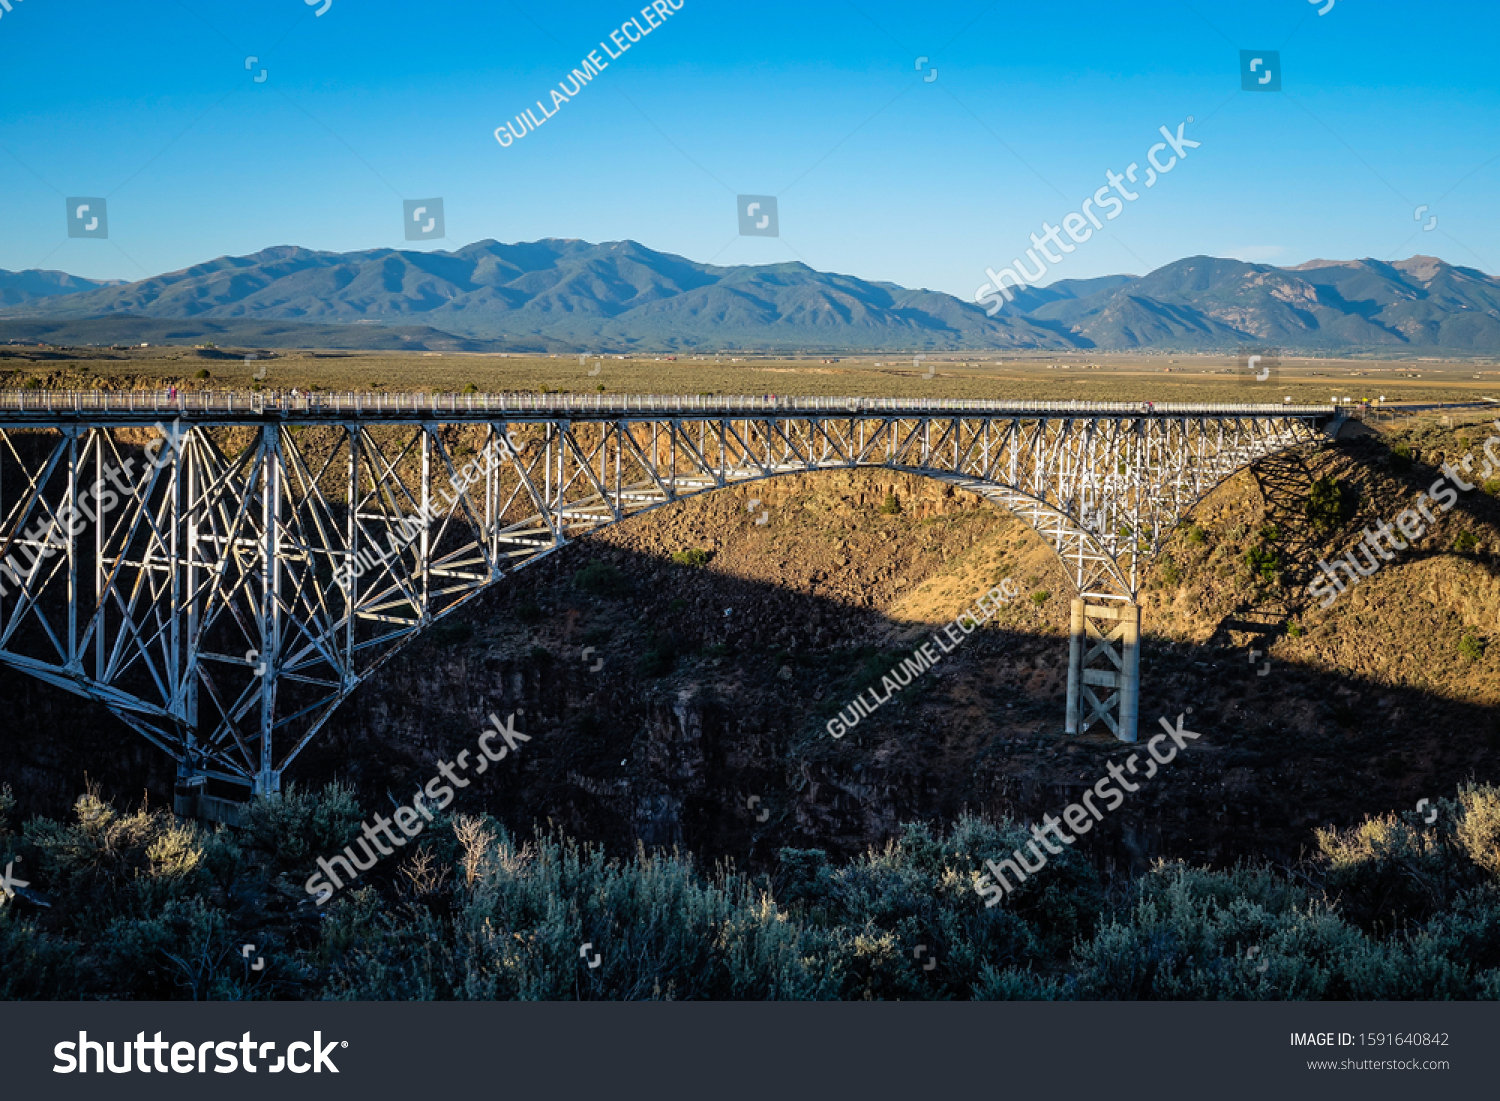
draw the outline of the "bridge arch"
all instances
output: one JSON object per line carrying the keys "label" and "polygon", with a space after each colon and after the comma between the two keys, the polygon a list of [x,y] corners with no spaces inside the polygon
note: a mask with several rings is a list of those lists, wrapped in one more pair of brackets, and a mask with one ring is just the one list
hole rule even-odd
{"label": "bridge arch", "polygon": [[[1068,730],[1099,717],[1133,741],[1131,631],[1143,571],[1192,506],[1237,469],[1314,439],[1337,418],[1335,407],[1088,403],[601,396],[346,395],[274,405],[255,395],[0,394],[0,662],[101,703],[179,762],[179,807],[199,808],[209,779],[274,796],[285,770],[351,692],[428,627],[528,563],[605,526],[716,490],[789,474],[880,468],[935,479],[981,496],[1018,515],[1058,553],[1075,587]],[[148,436],[160,461],[146,464],[138,451]],[[1115,670],[1087,668],[1101,654]],[[1124,659],[1106,644],[1124,641]]]}

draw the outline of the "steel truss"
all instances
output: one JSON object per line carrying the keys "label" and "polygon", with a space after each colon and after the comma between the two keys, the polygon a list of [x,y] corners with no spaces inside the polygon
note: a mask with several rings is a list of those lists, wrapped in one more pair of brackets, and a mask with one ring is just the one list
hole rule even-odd
{"label": "steel truss", "polygon": [[[1082,599],[1133,605],[1143,571],[1190,508],[1233,471],[1316,438],[1332,410],[1236,413],[1234,407],[1149,416],[1138,413],[867,411],[853,400],[847,411],[597,410],[351,412],[348,408],[195,412],[183,417],[176,446],[151,445],[167,462],[147,463],[141,448],[160,434],[147,415],[0,413],[0,662],[103,704],[178,762],[181,791],[212,779],[275,795],[285,771],[349,694],[422,631],[513,571],[601,527],[705,492],[780,475],[873,466],[931,477],[978,494],[1019,515],[1055,549]],[[1090,715],[1109,709],[1095,697]]]}

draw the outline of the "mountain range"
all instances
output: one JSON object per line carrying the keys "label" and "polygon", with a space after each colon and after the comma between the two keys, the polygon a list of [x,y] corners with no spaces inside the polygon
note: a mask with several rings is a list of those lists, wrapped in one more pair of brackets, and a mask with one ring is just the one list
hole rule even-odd
{"label": "mountain range", "polygon": [[206,336],[260,346],[389,347],[483,351],[890,350],[1225,351],[1249,344],[1304,351],[1493,355],[1500,352],[1500,278],[1422,255],[1400,262],[1315,260],[1289,269],[1199,255],[1144,274],[1070,280],[1022,290],[991,318],[980,305],[945,294],[814,270],[802,263],[720,267],[649,249],[637,243],[548,239],[512,245],[486,240],[447,253],[378,249],[343,254],[277,246],[248,256],[222,258],[136,282],[98,282],[49,271],[0,272],[0,338],[103,343],[119,340],[185,341]]}

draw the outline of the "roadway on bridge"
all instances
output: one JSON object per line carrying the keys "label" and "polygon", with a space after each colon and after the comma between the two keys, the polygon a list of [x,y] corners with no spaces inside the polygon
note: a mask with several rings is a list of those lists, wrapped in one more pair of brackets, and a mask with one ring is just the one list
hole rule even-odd
{"label": "roadway on bridge", "polygon": [[171,417],[203,422],[262,422],[268,420],[318,422],[353,420],[409,421],[415,419],[476,420],[604,420],[620,418],[816,417],[967,416],[1134,418],[1178,416],[1243,417],[1332,417],[1339,411],[1336,405],[1050,401],[767,396],[484,393],[340,393],[284,394],[273,392],[181,391],[22,391],[0,391],[0,423],[31,424],[63,421],[86,423],[150,423]]}

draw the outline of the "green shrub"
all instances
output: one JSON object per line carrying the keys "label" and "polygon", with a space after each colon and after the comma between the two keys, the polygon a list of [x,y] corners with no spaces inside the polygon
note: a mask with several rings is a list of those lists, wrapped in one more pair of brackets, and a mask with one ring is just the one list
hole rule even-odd
{"label": "green shrub", "polygon": [[1405,473],[1410,471],[1414,464],[1414,458],[1411,446],[1403,442],[1392,447],[1390,451],[1390,463],[1392,470],[1398,473]]}
{"label": "green shrub", "polygon": [[470,382],[465,386],[461,392],[463,394],[472,394],[480,392],[478,387],[474,383]]}
{"label": "green shrub", "polygon": [[594,560],[575,573],[573,580],[576,587],[595,596],[618,598],[629,595],[631,588],[629,580],[615,567],[609,563]]}
{"label": "green shrub", "polygon": [[474,634],[474,628],[472,624],[448,619],[439,622],[429,629],[428,633],[433,642],[437,645],[448,647],[458,645],[470,641]]}
{"label": "green shrub", "polygon": [[1332,534],[1353,518],[1357,507],[1357,495],[1331,474],[1313,482],[1305,506],[1305,515],[1316,533],[1325,537]]}
{"label": "green shrub", "polygon": [[[1466,891],[1455,899],[1450,909],[1434,916],[1423,929],[1423,936],[1452,959],[1466,961],[1477,970],[1488,970],[1494,978],[1500,965],[1500,894],[1492,885]],[[1472,997],[1495,997],[1477,992]],[[1476,984],[1484,982],[1482,976],[1476,975]]]}
{"label": "green shrub", "polygon": [[[851,862],[834,867],[820,850],[782,850],[774,882],[785,895],[788,911],[803,925],[805,952],[822,963],[817,972],[838,977],[837,997],[846,999],[967,997],[985,969],[1025,968],[1039,958],[1058,958],[1077,936],[1091,932],[1102,900],[1098,877],[1089,864],[1069,849],[1052,858],[1046,869],[1022,883],[991,908],[975,888],[987,859],[1003,859],[1033,840],[1030,832],[1014,824],[996,825],[963,816],[946,832],[919,823],[905,825],[894,841]],[[920,943],[941,966],[929,973],[913,949]]]}
{"label": "green shrub", "polygon": [[1001,971],[986,963],[981,968],[979,979],[974,986],[972,996],[975,1001],[1038,1001],[1061,1000],[1067,997],[1062,982],[1033,974],[1030,969],[1008,968]]}
{"label": "green shrub", "polygon": [[675,668],[676,655],[670,648],[658,647],[644,651],[637,662],[636,669],[638,674],[645,677],[656,678],[668,675]]}
{"label": "green shrub", "polygon": [[887,493],[879,510],[880,514],[891,515],[895,515],[902,512],[902,507],[898,499],[894,493]]}
{"label": "green shrub", "polygon": [[1113,924],[1078,952],[1073,997],[1095,999],[1226,1000],[1230,999],[1383,1000],[1406,996],[1424,1000],[1473,997],[1478,986],[1468,964],[1432,938],[1419,933],[1380,942],[1344,921],[1327,901],[1309,900],[1291,908],[1264,905],[1251,898],[1226,899],[1194,890],[1191,879],[1201,876],[1223,880],[1237,873],[1168,873],[1164,883],[1139,883],[1140,899],[1128,923]]}
{"label": "green shrub", "polygon": [[1500,497],[1500,479],[1490,479],[1483,483],[1483,491],[1487,494],[1493,496]]}
{"label": "green shrub", "polygon": [[201,368],[194,376],[195,379],[202,380],[206,380],[210,378],[210,372],[205,368]]}
{"label": "green shrub", "polygon": [[1457,808],[1458,819],[1455,828],[1455,836],[1459,844],[1472,862],[1490,876],[1495,885],[1500,885],[1500,789],[1490,785],[1465,785],[1459,789]]}
{"label": "green shrub", "polygon": [[[331,998],[382,1001],[396,997],[483,1000],[718,1000],[816,998],[834,994],[833,984],[805,950],[800,932],[771,901],[733,873],[700,874],[690,857],[638,851],[631,860],[610,860],[602,850],[550,834],[520,845],[490,819],[456,819],[460,874],[449,892],[450,919],[426,911],[402,922],[383,917],[372,896],[331,915],[327,935],[340,945],[329,986]],[[579,952],[585,942],[599,955],[597,968],[582,967]]]}
{"label": "green shrub", "polygon": [[230,931],[225,913],[197,898],[171,900],[158,912],[142,918],[121,918],[112,923],[100,940],[97,953],[99,993],[148,1000],[186,999],[196,1001],[246,999],[252,975],[247,970],[248,962],[241,954],[243,939]]}
{"label": "green shrub", "polygon": [[708,551],[698,548],[691,548],[686,550],[674,552],[671,557],[673,562],[677,564],[692,567],[701,567],[707,564],[711,556]]}
{"label": "green shrub", "polygon": [[1483,658],[1487,649],[1487,641],[1470,632],[1463,635],[1458,644],[1458,651],[1461,657],[1470,662],[1476,662]]}
{"label": "green shrub", "polygon": [[1184,538],[1189,545],[1201,547],[1207,543],[1207,533],[1198,523],[1192,523],[1185,528]]}
{"label": "green shrub", "polygon": [[83,978],[79,966],[79,953],[75,944],[39,931],[33,923],[21,920],[13,907],[0,894],[0,959],[5,963],[0,968],[0,1001],[37,1001],[55,999],[77,990]]}
{"label": "green shrub", "polygon": [[1044,605],[1051,598],[1051,593],[1046,590],[1039,590],[1030,595],[1032,602],[1038,606]]}
{"label": "green shrub", "polygon": [[83,912],[80,925],[97,933],[112,912],[138,916],[206,885],[207,875],[203,860],[208,831],[195,823],[180,821],[166,811],[139,811],[123,816],[91,790],[76,801],[74,825],[33,818],[23,829],[20,846],[27,862],[28,879],[43,885],[54,907]]}
{"label": "green shrub", "polygon": [[1183,579],[1182,571],[1172,559],[1164,558],[1158,567],[1158,571],[1161,581],[1166,587],[1175,588],[1181,584]]}
{"label": "green shrub", "polygon": [[244,849],[271,857],[271,863],[303,870],[302,880],[314,869],[306,866],[322,855],[342,849],[358,831],[366,813],[349,785],[337,782],[307,793],[290,785],[278,799],[255,799],[242,809],[239,833]]}
{"label": "green shrub", "polygon": [[1252,576],[1268,583],[1276,581],[1279,575],[1281,567],[1279,555],[1275,551],[1263,546],[1256,546],[1248,549],[1245,555],[1245,563]]}
{"label": "green shrub", "polygon": [[1465,531],[1460,533],[1455,537],[1452,548],[1455,552],[1462,553],[1472,552],[1479,544],[1479,539],[1471,532]]}
{"label": "green shrub", "polygon": [[1407,921],[1423,920],[1444,906],[1461,888],[1473,882],[1472,868],[1452,839],[1453,804],[1439,800],[1433,829],[1425,822],[1426,815],[1404,819],[1392,814],[1368,819],[1349,830],[1325,829],[1316,831],[1317,844],[1326,863],[1325,884],[1330,897],[1337,899],[1344,914],[1363,928],[1372,929],[1383,923],[1392,929]]}
{"label": "green shrub", "polygon": [[1301,638],[1305,633],[1305,629],[1300,623],[1294,622],[1290,622],[1287,629],[1289,635],[1294,638]]}

